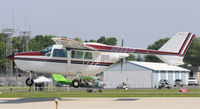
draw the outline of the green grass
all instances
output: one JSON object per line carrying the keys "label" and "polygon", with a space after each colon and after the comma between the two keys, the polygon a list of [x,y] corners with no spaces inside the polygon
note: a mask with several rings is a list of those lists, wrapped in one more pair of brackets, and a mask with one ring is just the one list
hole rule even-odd
{"label": "green grass", "polygon": [[161,89],[163,90],[155,89],[139,89],[121,90],[116,90],[118,89],[110,90],[103,90],[103,93],[95,92],[97,93],[88,93],[84,90],[78,90],[60,91],[31,91],[33,92],[27,91],[2,91],[0,87],[0,91],[2,92],[0,95],[1,98],[33,98],[46,97],[50,98],[65,97],[200,97],[200,93],[194,93],[196,92],[200,92],[200,89],[189,89],[189,93],[180,93],[178,89]]}

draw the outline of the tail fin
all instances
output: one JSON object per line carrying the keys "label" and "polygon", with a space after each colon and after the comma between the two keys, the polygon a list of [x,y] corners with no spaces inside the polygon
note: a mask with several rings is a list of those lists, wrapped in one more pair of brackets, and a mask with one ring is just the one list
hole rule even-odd
{"label": "tail fin", "polygon": [[180,65],[184,64],[182,60],[183,60],[183,58],[187,51],[191,43],[194,38],[195,35],[191,33],[187,32],[179,32],[174,36],[159,49],[159,51],[173,52],[178,54],[176,55],[155,55],[158,57],[163,61],[168,64],[173,65]]}

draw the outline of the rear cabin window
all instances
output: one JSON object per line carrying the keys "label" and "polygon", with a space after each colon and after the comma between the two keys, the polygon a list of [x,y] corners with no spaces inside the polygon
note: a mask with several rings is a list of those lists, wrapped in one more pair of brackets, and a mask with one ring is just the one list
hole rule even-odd
{"label": "rear cabin window", "polygon": [[85,59],[92,59],[93,57],[92,58],[92,53],[90,52],[86,52],[84,58]]}
{"label": "rear cabin window", "polygon": [[67,57],[67,51],[64,49],[54,49],[53,53],[53,57]]}
{"label": "rear cabin window", "polygon": [[71,58],[82,58],[83,57],[83,53],[85,52],[79,51],[72,51],[71,56]]}

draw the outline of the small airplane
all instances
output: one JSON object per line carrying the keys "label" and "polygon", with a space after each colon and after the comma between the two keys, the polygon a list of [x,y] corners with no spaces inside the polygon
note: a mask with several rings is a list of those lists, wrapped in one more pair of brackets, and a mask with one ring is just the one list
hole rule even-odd
{"label": "small airplane", "polygon": [[[131,54],[140,54],[155,55],[159,58],[164,62],[170,65],[179,65],[183,64],[183,59],[191,43],[195,36],[195,35],[189,32],[178,32],[167,42],[158,50],[154,50],[138,49],[127,47],[117,46],[113,46],[97,43],[82,43],[77,41],[64,38],[53,38],[56,44],[51,46],[47,47],[40,51],[28,52],[14,54],[7,57],[10,60],[14,60],[18,68],[22,70],[27,72],[48,73],[53,73],[67,75],[71,75],[88,76],[97,74],[104,71],[118,62],[122,62],[121,67],[123,63],[123,60]],[[26,81],[26,84],[30,86],[33,84],[33,80],[29,77]],[[80,81],[74,78],[73,83],[74,86],[80,86]]]}
{"label": "small airplane", "polygon": [[80,82],[80,86],[76,85],[73,84],[73,79],[67,79],[63,76],[60,74],[52,74],[52,76],[54,80],[58,86],[61,85],[67,85],[72,86],[76,88],[80,87],[87,88],[99,88],[99,89],[103,88],[106,84],[106,83],[100,80],[99,77],[94,77],[90,76],[80,77],[77,78],[78,81],[76,82]]}

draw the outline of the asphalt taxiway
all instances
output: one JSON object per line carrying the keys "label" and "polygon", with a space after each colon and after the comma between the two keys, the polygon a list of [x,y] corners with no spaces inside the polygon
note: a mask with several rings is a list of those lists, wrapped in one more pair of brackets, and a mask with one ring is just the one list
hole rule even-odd
{"label": "asphalt taxiway", "polygon": [[[145,97],[143,98],[60,98],[59,102],[58,109],[199,109],[200,107],[200,97],[178,97],[180,98],[174,97],[159,97],[153,98],[155,97]],[[56,98],[0,98],[0,108],[3,109],[56,109],[55,103],[54,100]]]}

